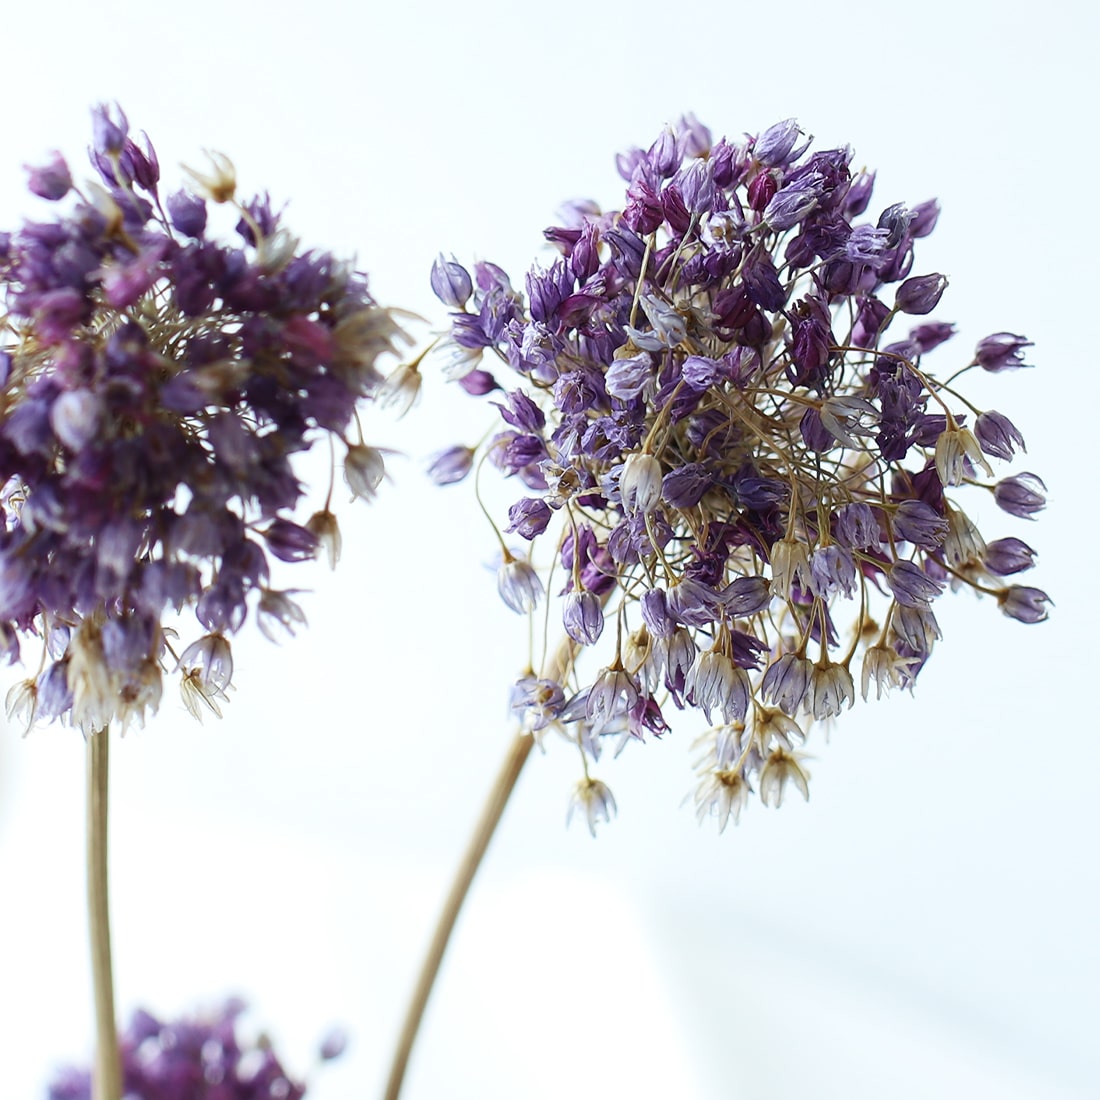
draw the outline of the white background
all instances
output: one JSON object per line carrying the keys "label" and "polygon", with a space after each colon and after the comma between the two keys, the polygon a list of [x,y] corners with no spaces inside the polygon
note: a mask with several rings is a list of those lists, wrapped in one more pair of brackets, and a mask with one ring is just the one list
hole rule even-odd
{"label": "white background", "polygon": [[[436,251],[496,260],[519,280],[562,199],[591,196],[610,208],[622,199],[612,157],[687,110],[731,137],[796,115],[822,148],[847,141],[879,176],[874,206],[941,198],[941,226],[918,250],[917,271],[944,270],[952,282],[937,317],[957,322],[961,334],[938,354],[966,356],[977,338],[1004,328],[1033,338],[1035,371],[974,379],[967,394],[1012,416],[1029,440],[1027,463],[1050,487],[1050,508],[1033,527],[979,509],[987,537],[1016,533],[1041,550],[1036,580],[1056,601],[1049,624],[1026,628],[961,595],[938,610],[946,635],[913,698],[855,707],[826,742],[815,734],[811,801],[769,811],[756,804],[720,839],[679,803],[691,786],[688,728],[601,767],[621,814],[596,840],[562,823],[576,760],[561,744],[531,761],[459,927],[407,1082],[407,1097],[1085,1097],[1099,1092],[1097,911],[1096,530],[1096,227],[1096,14],[1078,4],[691,3],[417,4],[207,2],[164,5],[63,0],[4,13],[5,140],[0,148],[0,224],[33,211],[20,168],[57,146],[82,166],[91,102],[118,99],[158,146],[167,182],[209,146],[234,158],[244,190],[269,188],[304,241],[358,257],[381,300],[442,320],[426,281]],[[120,1008],[173,1012],[240,991],[299,1071],[327,1025],[342,1020],[353,1034],[349,1055],[316,1077],[316,1100],[378,1096],[408,987],[452,868],[509,736],[506,689],[525,657],[526,629],[495,597],[489,532],[464,485],[440,492],[424,484],[423,454],[480,435],[483,411],[430,376],[421,407],[399,426],[371,415],[373,439],[405,450],[379,503],[342,508],[346,555],[337,573],[305,569],[310,631],[278,649],[246,632],[237,648],[236,693],[224,721],[195,725],[172,695],[149,727],[114,745],[113,901]],[[57,1061],[87,1058],[91,1041],[82,880],[83,745],[72,730],[0,731],[0,1097],[36,1100]]]}

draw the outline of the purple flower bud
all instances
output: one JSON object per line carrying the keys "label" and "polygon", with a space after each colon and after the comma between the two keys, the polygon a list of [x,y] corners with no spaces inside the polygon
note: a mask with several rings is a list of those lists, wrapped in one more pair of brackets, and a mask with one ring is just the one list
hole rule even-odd
{"label": "purple flower bud", "polygon": [[927,353],[953,336],[957,328],[953,323],[931,322],[913,327],[910,331],[909,338],[919,349],[922,354]]}
{"label": "purple flower bud", "polygon": [[897,602],[905,607],[922,608],[942,592],[942,585],[932,579],[914,562],[900,561],[891,566],[886,575],[887,582]]}
{"label": "purple flower bud", "polygon": [[580,645],[594,645],[602,633],[604,625],[604,617],[601,600],[595,593],[588,591],[574,591],[567,595],[563,610],[563,623],[566,631],[571,638]]}
{"label": "purple flower bud", "polygon": [[431,287],[437,298],[445,305],[453,309],[463,309],[473,292],[472,280],[467,270],[452,257],[451,261],[445,260],[441,252],[432,266],[430,278]]}
{"label": "purple flower bud", "polygon": [[948,523],[944,516],[926,503],[918,500],[903,500],[898,504],[893,516],[893,526],[895,537],[926,549],[935,549],[942,545],[948,531]]}
{"label": "purple flower bud", "polygon": [[679,508],[692,508],[700,502],[714,482],[713,476],[702,463],[688,463],[669,472],[662,480],[661,496],[669,505]]}
{"label": "purple flower bud", "polygon": [[813,670],[812,661],[795,653],[785,653],[767,669],[761,682],[761,692],[765,700],[777,706],[789,715],[794,715],[799,708],[808,688]]}
{"label": "purple flower bud", "polygon": [[100,104],[92,109],[94,149],[99,153],[116,156],[121,153],[128,134],[128,120],[121,108],[115,103],[113,110],[114,116],[112,119],[112,108],[105,104]]}
{"label": "purple flower bud", "polygon": [[908,231],[913,238],[922,238],[928,236],[934,230],[941,212],[940,206],[937,199],[931,199],[918,204],[911,209],[912,219],[909,224]]}
{"label": "purple flower bud", "polygon": [[322,1061],[331,1061],[341,1056],[347,1048],[349,1040],[348,1033],[343,1028],[335,1027],[329,1031],[322,1041],[319,1048],[319,1056]]}
{"label": "purple flower bud", "polygon": [[641,598],[641,611],[643,619],[651,632],[658,638],[671,636],[676,629],[676,621],[669,609],[667,595],[664,589],[649,589]]}
{"label": "purple flower bud", "polygon": [[532,540],[545,530],[552,516],[552,510],[546,502],[540,498],[524,497],[509,508],[509,523],[505,531],[518,533],[525,539]]}
{"label": "purple flower bud", "polygon": [[482,396],[500,388],[493,375],[486,371],[479,369],[475,369],[466,373],[456,381],[470,396]]}
{"label": "purple flower bud", "polygon": [[975,360],[984,370],[994,373],[1009,369],[1015,369],[1028,366],[1023,360],[1023,348],[1034,346],[1032,341],[1028,341],[1025,337],[1005,332],[999,332],[984,338],[978,343],[975,353]]}
{"label": "purple flower bud", "polygon": [[754,158],[766,167],[778,167],[790,164],[806,149],[808,142],[798,150],[794,148],[799,136],[802,132],[795,119],[791,118],[768,127],[756,140],[752,150]]}
{"label": "purple flower bud", "polygon": [[768,203],[763,213],[763,221],[774,231],[781,232],[792,227],[807,217],[818,204],[819,196],[817,190],[801,185],[792,185],[778,191]]}
{"label": "purple flower bud", "polygon": [[850,549],[865,549],[878,547],[881,541],[881,530],[874,512],[870,506],[860,501],[842,506],[835,511],[836,523],[836,537],[839,542]]}
{"label": "purple flower bud", "polygon": [[1035,564],[1036,552],[1022,540],[1012,537],[1006,537],[987,544],[983,557],[983,563],[990,572],[1002,576],[1010,575],[1029,569]]}
{"label": "purple flower bud", "polygon": [[283,518],[278,518],[272,522],[263,533],[264,540],[273,554],[281,560],[291,562],[308,560],[316,556],[319,546],[318,538],[306,527]]}
{"label": "purple flower bud", "polygon": [[1002,611],[1008,616],[1022,622],[1031,624],[1043,621],[1049,616],[1044,605],[1052,602],[1046,593],[1036,588],[1023,586],[1010,586],[999,593],[997,598]]}
{"label": "purple flower bud", "polygon": [[201,239],[205,231],[207,220],[206,204],[203,198],[182,189],[167,197],[167,211],[172,224],[178,232],[196,239]]}
{"label": "purple flower bud", "polygon": [[67,163],[58,151],[53,151],[46,163],[38,167],[25,166],[28,173],[28,189],[34,194],[50,201],[57,201],[64,197],[72,187],[72,179]]}
{"label": "purple flower bud", "polygon": [[437,485],[441,486],[460,482],[468,475],[472,467],[474,450],[467,446],[458,445],[436,452],[429,460],[427,471],[429,478]]}
{"label": "purple flower bud", "polygon": [[930,313],[938,304],[949,281],[941,274],[936,273],[928,275],[909,278],[898,287],[895,298],[895,309],[903,313],[914,315],[924,315]]}
{"label": "purple flower bud", "polygon": [[1002,480],[994,486],[994,496],[997,503],[1003,510],[1017,517],[1030,519],[1046,506],[1045,485],[1036,474],[1025,472]]}
{"label": "purple flower bud", "polygon": [[528,561],[519,559],[506,550],[503,562],[498,571],[498,590],[506,605],[519,614],[528,613],[534,609],[543,592],[543,586],[537,574]]}
{"label": "purple flower bud", "polygon": [[747,189],[747,198],[749,207],[753,210],[759,212],[765,210],[778,191],[779,187],[778,181],[773,173],[765,171],[760,173],[752,180]]}
{"label": "purple flower bud", "polygon": [[1026,452],[1026,447],[1022,435],[1008,418],[996,411],[987,411],[978,415],[975,424],[975,434],[983,451],[988,454],[1006,461],[1012,458],[1017,447]]}
{"label": "purple flower bud", "polygon": [[94,438],[99,430],[103,407],[102,400],[89,390],[82,389],[62,392],[53,403],[50,409],[50,424],[59,441],[72,451],[80,451]]}

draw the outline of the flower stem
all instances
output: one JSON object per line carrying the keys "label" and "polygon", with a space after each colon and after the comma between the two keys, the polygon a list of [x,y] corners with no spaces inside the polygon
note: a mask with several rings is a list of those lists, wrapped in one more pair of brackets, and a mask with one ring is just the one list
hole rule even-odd
{"label": "flower stem", "polygon": [[91,733],[87,740],[87,898],[96,1027],[96,1046],[93,1100],[122,1100],[122,1076],[115,1016],[109,918],[107,865],[108,833],[108,759],[109,739],[108,728]]}
{"label": "flower stem", "polygon": [[[486,801],[450,888],[417,980],[395,1051],[384,1096],[386,1100],[397,1100],[401,1090],[410,1055],[449,940],[467,894],[534,743],[531,734],[520,733],[513,739]],[[571,667],[577,646],[567,638],[555,654],[547,672],[548,678],[562,680]]]}

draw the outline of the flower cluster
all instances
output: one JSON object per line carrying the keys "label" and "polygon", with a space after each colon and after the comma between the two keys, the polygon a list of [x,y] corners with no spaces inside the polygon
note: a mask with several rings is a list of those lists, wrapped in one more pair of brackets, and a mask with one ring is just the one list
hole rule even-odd
{"label": "flower cluster", "polygon": [[[232,999],[212,1015],[162,1022],[144,1010],[136,1011],[120,1043],[126,1100],[299,1100],[306,1095],[306,1086],[292,1081],[264,1037],[249,1043],[238,1032],[239,1018],[246,1009],[242,1001]],[[67,1069],[59,1073],[49,1089],[48,1100],[92,1100],[91,1074],[85,1069]],[[334,1059],[343,1051],[340,1039],[335,1035],[321,1047],[320,1060]]]}
{"label": "flower cluster", "polygon": [[[447,371],[471,394],[496,394],[503,427],[484,444],[487,459],[527,488],[510,510],[505,531],[550,548],[544,573],[502,536],[501,596],[516,611],[529,612],[560,568],[563,624],[574,650],[567,667],[532,670],[514,688],[513,707],[528,731],[557,728],[582,749],[586,772],[573,801],[591,825],[608,817],[615,801],[587,772],[607,734],[626,741],[667,731],[666,706],[698,708],[712,727],[701,742],[696,803],[700,816],[736,821],[751,792],[777,806],[790,788],[808,794],[802,745],[810,723],[832,718],[867,696],[912,686],[941,633],[932,605],[945,590],[963,587],[993,598],[1005,614],[1030,624],[1046,618],[1046,593],[1005,580],[1033,565],[1035,551],[1015,536],[987,542],[963,507],[964,493],[989,493],[1004,512],[1027,519],[1044,506],[1044,485],[1030,472],[994,481],[990,460],[1009,461],[1024,441],[1006,415],[972,406],[955,388],[958,376],[973,368],[995,373],[1022,366],[1028,340],[1006,332],[987,337],[941,381],[927,361],[956,332],[953,324],[929,319],[948,283],[939,272],[913,274],[915,242],[933,231],[940,210],[936,201],[890,206],[868,219],[874,173],[852,172],[850,148],[814,152],[793,119],[741,141],[716,140],[690,116],[617,162],[628,185],[623,209],[605,213],[592,203],[574,203],[545,235],[561,255],[527,274],[525,296],[490,262],[468,269],[441,256],[431,272],[434,292],[454,312],[444,347]],[[432,468],[440,482],[458,481],[473,465],[472,449],[461,445],[438,456]],[[583,649],[603,646],[604,660],[594,675],[577,670]],[[499,383],[493,360],[519,377]]]}
{"label": "flower cluster", "polygon": [[[376,365],[399,333],[389,313],[371,299],[365,276],[325,253],[301,250],[267,195],[239,201],[233,165],[214,153],[208,173],[192,172],[194,187],[162,196],[157,156],[148,139],[134,140],[122,111],[96,108],[91,158],[100,180],[78,188],[60,153],[30,172],[30,191],[57,205],[55,216],[0,236],[0,508],[0,650],[13,662],[30,635],[41,649],[25,663],[36,670],[9,693],[8,712],[28,722],[64,718],[87,732],[142,718],[158,707],[164,670],[179,670],[185,704],[198,717],[205,707],[218,713],[233,671],[229,639],[251,610],[269,637],[293,630],[305,617],[288,592],[271,585],[271,558],[293,563],[325,553],[335,564],[340,531],[328,503],[303,523],[294,516],[304,491],[292,465],[295,456],[326,436],[337,441],[352,492],[370,497],[384,474],[381,456],[358,433],[357,402],[387,393]],[[192,608],[202,635],[174,646],[162,618]],[[207,226],[220,205],[236,223],[233,237],[223,242]]]}

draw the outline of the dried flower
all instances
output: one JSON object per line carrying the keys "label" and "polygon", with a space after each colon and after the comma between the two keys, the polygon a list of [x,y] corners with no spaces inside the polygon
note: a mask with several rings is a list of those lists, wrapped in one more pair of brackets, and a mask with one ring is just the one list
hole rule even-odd
{"label": "dried flower", "polygon": [[[159,165],[151,143],[134,141],[122,110],[99,107],[93,113],[95,139],[91,156],[102,183],[75,189],[60,156],[31,174],[31,189],[47,199],[73,201],[6,238],[0,282],[6,312],[0,351],[0,477],[4,523],[0,536],[0,637],[9,660],[19,656],[19,637],[47,639],[34,691],[18,692],[10,704],[23,718],[68,719],[88,733],[116,720],[140,722],[159,705],[164,669],[178,668],[185,704],[196,716],[225,702],[232,666],[229,640],[255,607],[265,631],[292,629],[305,618],[294,603],[270,586],[271,558],[294,563],[325,551],[333,564],[339,552],[339,530],[326,508],[305,526],[292,518],[304,492],[291,464],[295,455],[327,435],[346,437],[359,401],[376,395],[384,379],[374,365],[400,333],[388,313],[373,302],[363,276],[324,253],[299,251],[266,196],[239,202],[233,165],[216,153],[209,174],[192,173],[202,193],[178,192],[161,202]],[[381,459],[360,440],[346,441],[352,489],[369,498],[382,476]],[[162,619],[192,609],[204,636],[175,655]],[[238,239],[223,242],[208,235],[205,197],[236,208]]]}
{"label": "dried flower", "polygon": [[[440,353],[460,357],[477,394],[499,389],[503,431],[488,431],[490,460],[524,484],[506,528],[522,535],[566,577],[561,593],[577,691],[549,722],[594,761],[607,735],[625,744],[668,729],[661,709],[693,707],[725,722],[697,763],[699,815],[736,821],[752,789],[776,805],[789,784],[806,794],[808,775],[794,752],[809,723],[833,718],[856,701],[850,662],[862,659],[862,696],[913,685],[941,635],[932,604],[948,589],[969,586],[1021,621],[1039,621],[1049,600],[1037,589],[1003,588],[995,577],[1031,565],[1030,548],[985,539],[962,506],[963,494],[986,488],[1009,512],[1030,517],[1042,504],[1041,482],[1026,474],[988,486],[989,456],[1008,461],[1023,445],[1022,435],[1002,413],[977,411],[932,374],[933,353],[952,376],[974,365],[993,372],[1020,365],[1026,339],[1003,332],[981,341],[972,361],[950,361],[955,325],[929,318],[948,287],[940,272],[912,276],[915,243],[937,224],[939,204],[890,205],[868,220],[874,174],[851,174],[848,147],[814,152],[793,119],[741,141],[716,140],[693,118],[617,159],[627,186],[623,208],[603,213],[593,202],[572,206],[566,224],[545,231],[561,255],[528,273],[521,293],[498,266],[437,260],[431,282],[453,321]],[[517,609],[534,605],[534,564],[506,560],[501,593]],[[595,799],[586,780],[573,805]],[[909,314],[922,323],[898,332]],[[481,366],[487,350],[501,366]]]}

